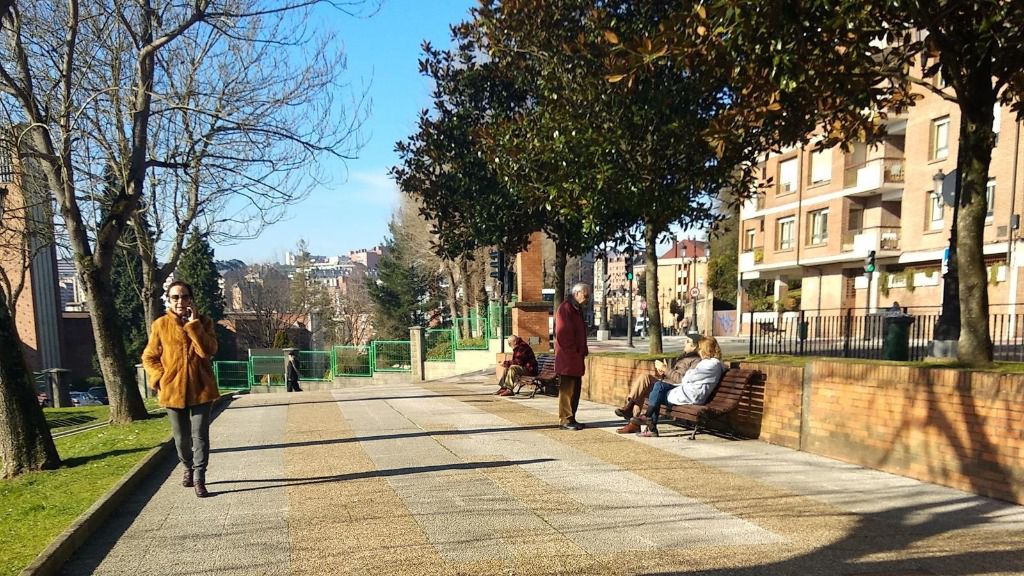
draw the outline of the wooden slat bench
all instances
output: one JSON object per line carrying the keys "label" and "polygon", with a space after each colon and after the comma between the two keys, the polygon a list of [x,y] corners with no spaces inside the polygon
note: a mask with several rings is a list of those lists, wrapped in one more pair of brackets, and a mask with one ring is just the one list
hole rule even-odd
{"label": "wooden slat bench", "polygon": [[[722,417],[736,409],[740,401],[749,391],[758,374],[755,370],[734,368],[727,371],[707,404],[699,405],[668,405],[662,407],[662,414],[673,419],[693,422],[693,427],[690,439],[694,440],[698,430],[701,426],[706,426],[711,421]],[[644,412],[646,415],[647,407],[645,402]]]}
{"label": "wooden slat bench", "polygon": [[549,394],[554,391],[557,394],[557,376],[555,372],[555,360],[554,355],[546,354],[537,356],[538,368],[538,375],[534,376],[522,375],[513,384],[513,393],[517,395],[523,386],[531,386],[534,388],[528,398],[533,398],[539,389],[542,393]]}

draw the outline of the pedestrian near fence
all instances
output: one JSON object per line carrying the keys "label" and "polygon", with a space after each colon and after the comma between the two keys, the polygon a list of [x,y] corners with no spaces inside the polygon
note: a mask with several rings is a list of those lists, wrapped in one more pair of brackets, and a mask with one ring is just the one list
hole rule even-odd
{"label": "pedestrian near fence", "polygon": [[153,323],[147,345],[142,356],[150,387],[157,392],[160,405],[167,409],[178,457],[184,468],[182,486],[193,487],[197,496],[201,498],[208,496],[206,485],[206,473],[209,456],[209,429],[212,404],[219,396],[211,361],[218,348],[212,320],[198,313],[194,307],[192,286],[177,280],[168,288],[169,312]]}
{"label": "pedestrian near fence", "polygon": [[287,392],[302,392],[299,382],[301,375],[297,365],[297,350],[293,348],[288,350],[286,360],[286,388]]}

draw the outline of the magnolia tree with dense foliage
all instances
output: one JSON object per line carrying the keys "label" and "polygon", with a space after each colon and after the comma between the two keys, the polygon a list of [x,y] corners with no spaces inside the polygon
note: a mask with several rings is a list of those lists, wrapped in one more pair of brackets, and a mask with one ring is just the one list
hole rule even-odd
{"label": "magnolia tree with dense foliage", "polygon": [[[590,243],[609,236],[601,232],[611,230],[622,240],[630,230],[643,237],[646,270],[657,269],[657,243],[668,236],[672,228],[703,229],[712,228],[721,216],[714,206],[725,188],[750,189],[753,146],[746,139],[760,136],[759,132],[724,136],[714,145],[702,136],[728,109],[732,97],[718,70],[705,70],[699,60],[681,70],[670,62],[653,60],[609,82],[607,63],[620,49],[618,36],[609,26],[635,37],[655,33],[677,4],[669,1],[616,1],[597,4],[587,0],[484,2],[476,13],[484,42],[495,60],[535,79],[537,97],[522,120],[498,126],[491,142],[499,173],[523,187],[540,189],[553,207],[578,216],[583,231],[591,233]],[[652,274],[645,287],[651,326],[650,351],[661,352],[661,323],[657,275]]]}
{"label": "magnolia tree with dense foliage", "polygon": [[[619,49],[609,61],[609,81],[618,82],[643,73],[655,62],[668,62],[683,74],[696,62],[705,62],[708,70],[718,69],[730,88],[730,108],[704,132],[709,141],[720,144],[722,137],[756,131],[759,154],[809,140],[815,133],[824,137],[824,146],[877,141],[885,134],[881,118],[907,110],[925,89],[957,104],[960,114],[958,167],[959,201],[954,234],[957,258],[949,265],[959,272],[959,306],[961,321],[958,352],[961,361],[977,366],[992,362],[992,343],[989,335],[987,282],[983,253],[983,238],[988,172],[994,145],[993,108],[998,101],[1020,114],[1024,85],[1024,3],[995,0],[948,2],[838,0],[834,2],[763,2],[756,0],[713,0],[693,5],[678,4],[656,30],[634,35],[613,18],[608,20],[610,33],[620,30]],[[935,79],[941,75],[944,88]]]}

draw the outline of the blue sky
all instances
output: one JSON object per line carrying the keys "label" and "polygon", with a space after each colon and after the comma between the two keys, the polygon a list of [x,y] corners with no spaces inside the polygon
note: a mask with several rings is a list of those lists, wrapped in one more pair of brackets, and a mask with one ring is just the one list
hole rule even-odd
{"label": "blue sky", "polygon": [[330,159],[322,167],[332,182],[329,186],[315,190],[307,199],[289,209],[287,219],[264,231],[259,238],[228,246],[215,246],[215,257],[220,260],[236,258],[250,263],[282,260],[284,252],[292,249],[300,238],[308,240],[311,253],[325,255],[347,254],[351,250],[375,246],[383,241],[392,212],[397,203],[398,191],[386,172],[398,161],[393,144],[414,132],[418,111],[429,106],[430,82],[418,73],[421,43],[426,39],[439,48],[450,46],[449,26],[465,19],[475,0],[385,0],[378,13],[370,18],[353,18],[335,13],[330,16],[344,41],[348,62],[347,81],[355,88],[369,84],[372,111],[363,129],[366,143],[358,158],[345,164]]}

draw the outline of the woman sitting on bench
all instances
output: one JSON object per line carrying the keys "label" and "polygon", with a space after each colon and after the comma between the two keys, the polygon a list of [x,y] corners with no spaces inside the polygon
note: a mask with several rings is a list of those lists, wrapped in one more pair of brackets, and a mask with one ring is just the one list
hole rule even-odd
{"label": "woman sitting on bench", "polygon": [[648,396],[648,407],[646,415],[646,429],[637,434],[641,436],[658,437],[657,423],[662,405],[670,404],[674,405],[689,404],[699,405],[707,403],[726,370],[721,360],[721,350],[716,340],[712,337],[703,337],[696,347],[701,360],[686,372],[678,386],[662,381],[657,381]]}

